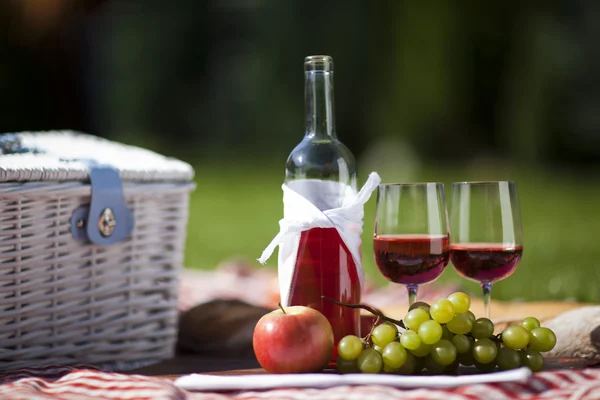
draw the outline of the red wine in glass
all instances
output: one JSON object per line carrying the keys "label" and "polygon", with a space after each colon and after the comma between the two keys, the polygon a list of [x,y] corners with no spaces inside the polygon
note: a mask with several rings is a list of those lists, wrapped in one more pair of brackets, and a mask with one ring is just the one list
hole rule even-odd
{"label": "red wine in glass", "polygon": [[374,257],[379,270],[389,281],[405,285],[407,289],[409,306],[415,302],[419,285],[433,281],[441,275],[449,260],[449,236],[447,225],[444,185],[439,182],[380,184],[378,188],[377,205],[374,232]]}
{"label": "red wine in glass", "polygon": [[452,187],[452,198],[450,210],[450,221],[452,234],[451,247],[451,261],[456,271],[462,276],[480,283],[482,290],[486,317],[490,319],[490,304],[492,284],[509,276],[516,270],[523,254],[521,217],[516,183],[509,181],[485,181],[483,182],[453,182]]}
{"label": "red wine in glass", "polygon": [[373,244],[376,263],[380,272],[389,280],[393,282],[408,285],[417,285],[434,281],[441,275],[449,259],[449,239],[447,235],[407,234],[391,234],[375,236]]}
{"label": "red wine in glass", "polygon": [[492,282],[506,278],[512,274],[516,269],[522,256],[523,246],[519,245],[505,246],[501,244],[487,243],[469,243],[465,244],[456,244],[451,246],[451,261],[456,271],[462,276],[478,282],[487,281]]}

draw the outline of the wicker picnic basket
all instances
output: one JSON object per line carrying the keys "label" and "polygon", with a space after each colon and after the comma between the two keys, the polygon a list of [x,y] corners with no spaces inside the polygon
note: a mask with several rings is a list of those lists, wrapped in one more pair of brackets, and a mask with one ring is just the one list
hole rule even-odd
{"label": "wicker picnic basket", "polygon": [[114,370],[125,370],[152,363],[172,356],[177,335],[178,274],[182,265],[190,192],[193,188],[193,170],[188,164],[142,149],[72,132],[0,134],[0,197],[0,369],[5,370],[45,364],[86,364]]}

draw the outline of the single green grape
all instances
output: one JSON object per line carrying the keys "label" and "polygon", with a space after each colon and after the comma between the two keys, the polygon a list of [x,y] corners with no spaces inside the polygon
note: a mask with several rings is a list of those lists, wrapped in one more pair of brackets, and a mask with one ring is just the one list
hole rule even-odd
{"label": "single green grape", "polygon": [[385,364],[384,363],[382,371],[385,373],[397,373],[397,370],[399,369],[395,369],[390,367]]}
{"label": "single green grape", "polygon": [[474,325],[477,318],[476,317],[473,312],[469,311],[466,312],[466,313],[469,317],[469,318],[471,321],[473,325]]}
{"label": "single green grape", "polygon": [[537,318],[533,317],[527,317],[521,322],[521,326],[525,328],[528,331],[532,331],[533,329],[540,328],[541,326],[540,322]]}
{"label": "single green grape", "polygon": [[410,311],[417,308],[421,308],[425,310],[428,314],[430,310],[430,306],[428,303],[420,301],[414,303],[409,307],[408,311]]}
{"label": "single green grape", "polygon": [[415,350],[410,350],[410,351],[414,356],[419,357],[423,357],[429,354],[430,350],[430,345],[421,342],[420,347]]}
{"label": "single green grape", "polygon": [[531,350],[536,350],[540,352],[546,352],[551,350],[555,347],[557,339],[555,333],[549,328],[542,327],[540,328],[536,328],[529,332],[530,335],[529,340]]}
{"label": "single green grape", "polygon": [[338,352],[339,356],[345,360],[353,360],[357,359],[361,352],[363,348],[363,344],[362,340],[358,337],[354,335],[347,335],[340,340],[338,344]]}
{"label": "single green grape", "polygon": [[470,318],[466,313],[461,313],[455,315],[453,319],[447,323],[447,327],[452,333],[457,334],[466,334],[470,332],[473,326],[473,323]]}
{"label": "single green grape", "polygon": [[450,341],[443,339],[431,346],[430,355],[438,364],[443,366],[447,366],[451,364],[456,360],[457,354],[457,350],[455,346]]}
{"label": "single green grape", "polygon": [[409,375],[418,372],[416,369],[417,367],[417,359],[414,355],[409,352],[407,352],[407,356],[404,364],[394,372],[404,375]]}
{"label": "single green grape", "polygon": [[544,359],[540,352],[536,350],[528,349],[530,350],[521,350],[520,353],[521,364],[529,368],[534,372],[538,372],[544,369]]}
{"label": "single green grape", "polygon": [[455,334],[451,332],[447,326],[447,324],[443,324],[445,325],[442,325],[442,339],[451,340],[454,335]]}
{"label": "single green grape", "polygon": [[524,348],[529,344],[529,340],[530,334],[524,327],[518,325],[508,326],[501,334],[502,341],[504,345],[512,349],[518,350]]}
{"label": "single green grape", "polygon": [[440,364],[434,359],[432,353],[424,358],[424,366],[430,374],[441,374],[444,372],[445,366]]}
{"label": "single green grape", "polygon": [[462,292],[457,292],[450,294],[447,298],[452,304],[455,314],[466,313],[469,309],[471,304],[471,300],[469,296]]}
{"label": "single green grape", "polygon": [[521,365],[521,360],[520,355],[518,351],[508,347],[501,347],[498,352],[496,359],[496,363],[501,370],[507,370],[519,368]]}
{"label": "single green grape", "polygon": [[454,311],[452,303],[446,299],[441,299],[435,301],[431,304],[430,311],[431,318],[440,324],[448,323],[454,316]]}
{"label": "single green grape", "polygon": [[472,335],[477,339],[482,339],[492,337],[494,329],[494,325],[492,321],[487,318],[480,318],[475,321],[471,330]]}
{"label": "single green grape", "polygon": [[350,360],[343,359],[343,358],[338,356],[338,357],[336,361],[336,368],[338,372],[343,373],[359,373],[360,371],[358,368],[356,359]]}
{"label": "single green grape", "polygon": [[455,347],[458,353],[461,354],[467,353],[471,351],[472,346],[474,342],[468,337],[462,334],[457,334],[451,339],[452,343]]}
{"label": "single green grape", "polygon": [[378,346],[385,347],[389,343],[395,340],[398,332],[396,326],[390,323],[386,322],[375,327],[372,332],[371,337],[373,344]]}
{"label": "single green grape", "polygon": [[430,320],[430,316],[428,312],[421,308],[416,308],[409,311],[406,315],[404,321],[405,326],[410,330],[417,331],[422,323],[426,321]]}
{"label": "single green grape", "polygon": [[357,365],[359,370],[363,373],[379,373],[383,367],[383,363],[382,358],[380,353],[373,349],[369,348],[367,349],[363,349],[361,353],[357,359]]}
{"label": "single green grape", "polygon": [[384,365],[394,370],[400,368],[406,361],[407,357],[407,353],[405,349],[399,342],[394,341],[387,344],[383,350],[382,358]]}
{"label": "single green grape", "polygon": [[496,357],[498,352],[498,348],[496,344],[492,340],[488,338],[484,338],[476,341],[473,347],[472,353],[474,358],[476,362],[483,364],[487,364],[493,362]]}
{"label": "single green grape", "polygon": [[429,345],[433,344],[440,340],[442,336],[442,329],[441,325],[437,322],[433,320],[424,321],[420,326],[418,330],[418,334],[422,342]]}
{"label": "single green grape", "polygon": [[421,344],[421,340],[417,332],[410,330],[406,330],[401,334],[400,338],[400,342],[404,348],[410,350],[414,350],[418,349]]}

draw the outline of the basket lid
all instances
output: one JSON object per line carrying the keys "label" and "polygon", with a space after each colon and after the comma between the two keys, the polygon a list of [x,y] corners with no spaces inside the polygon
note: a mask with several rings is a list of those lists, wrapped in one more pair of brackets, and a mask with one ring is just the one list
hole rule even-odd
{"label": "basket lid", "polygon": [[0,155],[0,182],[47,181],[89,181],[89,162],[112,165],[118,170],[122,181],[150,182],[165,181],[191,181],[194,174],[193,168],[188,164],[177,159],[166,157],[151,151],[134,146],[126,145],[93,136],[70,131],[51,131],[47,132],[23,132],[12,135],[18,140],[23,152]]}

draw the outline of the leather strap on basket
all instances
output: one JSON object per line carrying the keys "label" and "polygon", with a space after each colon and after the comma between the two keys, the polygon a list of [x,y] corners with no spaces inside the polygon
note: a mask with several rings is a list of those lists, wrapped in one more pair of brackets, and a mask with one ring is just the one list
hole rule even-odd
{"label": "leather strap on basket", "polygon": [[104,246],[117,243],[131,235],[135,224],[133,212],[127,208],[124,197],[122,183],[118,172],[113,166],[100,164],[88,160],[91,188],[91,203],[77,208],[73,214],[71,222],[73,236],[78,240]]}

